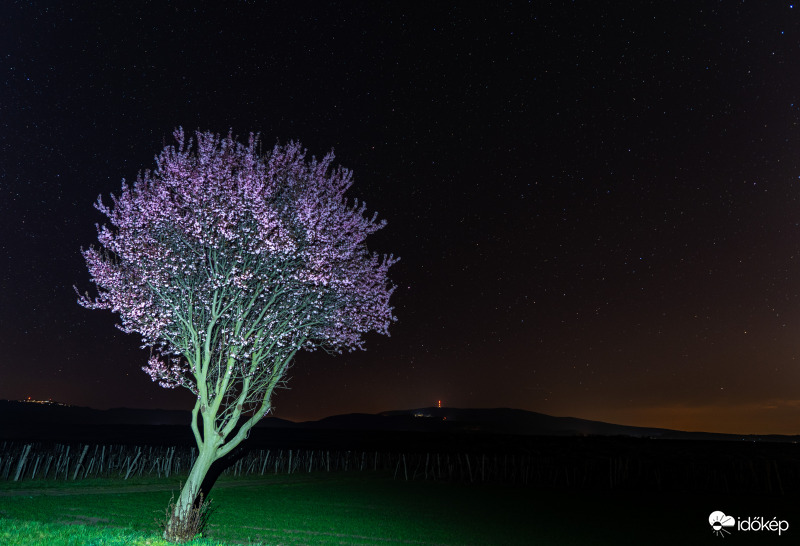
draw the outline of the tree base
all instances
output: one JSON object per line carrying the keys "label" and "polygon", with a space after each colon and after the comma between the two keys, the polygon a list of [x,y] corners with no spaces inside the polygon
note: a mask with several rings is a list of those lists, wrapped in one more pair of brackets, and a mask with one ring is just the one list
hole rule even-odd
{"label": "tree base", "polygon": [[209,517],[212,512],[211,501],[203,501],[202,491],[192,507],[188,508],[184,514],[180,514],[173,495],[166,510],[164,521],[157,522],[165,540],[175,543],[184,543],[202,536],[203,531],[207,525]]}

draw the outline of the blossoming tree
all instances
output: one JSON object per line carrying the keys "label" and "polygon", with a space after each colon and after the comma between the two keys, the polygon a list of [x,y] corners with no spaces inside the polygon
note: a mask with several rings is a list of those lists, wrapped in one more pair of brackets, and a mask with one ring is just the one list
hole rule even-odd
{"label": "blossoming tree", "polygon": [[394,288],[386,275],[396,258],[369,252],[364,240],[386,223],[364,215],[366,205],[348,201],[344,194],[352,183],[352,172],[342,168],[332,169],[333,154],[307,160],[299,142],[291,142],[260,156],[258,136],[250,135],[247,145],[236,142],[230,133],[224,138],[205,131],[186,142],[182,128],[175,131],[177,146],[167,146],[156,159],[156,170],[142,172],[131,186],[123,180],[121,195],[113,197],[109,207],[99,197],[95,207],[108,217],[109,225],[98,226],[99,247],[82,251],[98,296],[80,295],[79,304],[90,309],[107,309],[120,314],[122,332],[141,334],[144,347],[151,347],[152,355],[144,370],[164,388],[184,387],[196,395],[191,424],[199,454],[174,509],[174,526],[188,519],[204,478],[213,462],[229,453],[247,437],[252,427],[270,411],[273,390],[281,383],[295,353],[301,349],[330,351],[363,349],[363,335],[371,330],[388,335],[388,325],[395,320],[389,301]]}

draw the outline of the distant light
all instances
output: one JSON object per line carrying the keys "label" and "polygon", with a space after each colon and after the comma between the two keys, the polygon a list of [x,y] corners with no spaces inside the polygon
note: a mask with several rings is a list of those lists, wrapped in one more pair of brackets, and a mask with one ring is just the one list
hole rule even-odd
{"label": "distant light", "polygon": [[438,408],[441,408],[441,400],[438,400]]}

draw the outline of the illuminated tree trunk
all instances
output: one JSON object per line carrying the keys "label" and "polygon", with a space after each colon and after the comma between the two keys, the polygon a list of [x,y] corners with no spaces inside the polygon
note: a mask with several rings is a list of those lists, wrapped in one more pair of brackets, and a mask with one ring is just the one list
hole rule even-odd
{"label": "illuminated tree trunk", "polygon": [[[199,495],[202,484],[211,466],[217,458],[217,448],[211,445],[203,444],[200,449],[199,455],[194,464],[175,506],[172,519],[168,522],[164,532],[164,539],[176,539],[181,533],[181,529],[185,529],[185,524],[191,516],[191,512]],[[190,537],[179,537],[185,539]]]}

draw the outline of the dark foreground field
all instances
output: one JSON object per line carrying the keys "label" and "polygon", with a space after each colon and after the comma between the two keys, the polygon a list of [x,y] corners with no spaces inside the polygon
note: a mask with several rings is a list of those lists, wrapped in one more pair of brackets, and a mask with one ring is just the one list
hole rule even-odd
{"label": "dark foreground field", "polygon": [[[256,434],[227,463],[210,492],[214,508],[206,534],[196,545],[237,544],[292,545],[304,544],[525,545],[569,545],[732,544],[797,544],[800,537],[800,443],[664,440],[623,437],[558,437],[436,432],[412,433],[271,430]],[[162,545],[156,525],[191,463],[194,450],[164,428],[116,429],[117,438],[104,429],[83,427],[49,440],[39,436],[0,439],[0,545],[55,544]],[[714,531],[708,516],[717,510],[733,518],[734,526]]]}

